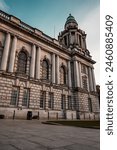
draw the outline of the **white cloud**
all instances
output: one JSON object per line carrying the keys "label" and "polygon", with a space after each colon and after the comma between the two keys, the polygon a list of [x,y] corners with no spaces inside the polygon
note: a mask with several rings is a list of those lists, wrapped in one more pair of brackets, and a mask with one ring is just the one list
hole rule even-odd
{"label": "white cloud", "polygon": [[0,9],[4,11],[8,11],[9,9],[9,8],[5,2],[4,0],[0,0]]}
{"label": "white cloud", "polygon": [[95,67],[94,65],[95,69],[96,83],[99,84],[100,82],[100,68],[99,70],[100,66],[100,8],[98,7],[90,11],[89,12],[86,16],[80,23],[80,27],[78,27],[82,29],[86,32],[87,36],[87,47],[88,49],[91,53],[92,57],[96,62]]}

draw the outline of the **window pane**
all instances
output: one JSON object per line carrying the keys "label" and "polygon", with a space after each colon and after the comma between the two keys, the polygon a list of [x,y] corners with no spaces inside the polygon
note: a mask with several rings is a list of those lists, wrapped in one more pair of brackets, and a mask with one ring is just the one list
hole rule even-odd
{"label": "window pane", "polygon": [[71,96],[68,96],[68,109],[71,110],[72,110],[72,103]]}
{"label": "window pane", "polygon": [[49,93],[48,108],[54,109],[54,98],[53,95],[54,97],[53,93]]}
{"label": "window pane", "polygon": [[40,108],[44,108],[43,109],[47,106],[45,104],[46,102],[46,92],[45,91],[41,91],[40,94]]}
{"label": "window pane", "polygon": [[60,69],[60,84],[65,84],[66,83],[65,78],[65,70],[62,66]]}
{"label": "window pane", "polygon": [[82,80],[83,87],[86,91],[88,88],[87,81],[87,77],[84,77],[83,75]]}
{"label": "window pane", "polygon": [[17,105],[18,97],[19,91],[17,87],[14,87],[12,90],[11,96],[11,100],[10,104],[13,105]]}
{"label": "window pane", "polygon": [[46,60],[44,60],[42,66],[42,79],[48,79],[48,75],[49,69],[48,64]]}
{"label": "window pane", "polygon": [[85,74],[86,74],[86,66],[82,64],[81,67],[81,72]]}
{"label": "window pane", "polygon": [[66,106],[65,101],[65,95],[61,95],[61,109],[65,109],[66,108],[65,104]]}
{"label": "window pane", "polygon": [[24,89],[23,98],[22,102],[22,106],[28,106],[29,98],[29,89]]}
{"label": "window pane", "polygon": [[25,52],[21,51],[19,54],[18,59],[18,68],[17,69],[19,73],[21,73],[25,74],[26,72],[27,60],[27,56]]}
{"label": "window pane", "polygon": [[91,98],[88,98],[89,111],[92,112],[92,103]]}

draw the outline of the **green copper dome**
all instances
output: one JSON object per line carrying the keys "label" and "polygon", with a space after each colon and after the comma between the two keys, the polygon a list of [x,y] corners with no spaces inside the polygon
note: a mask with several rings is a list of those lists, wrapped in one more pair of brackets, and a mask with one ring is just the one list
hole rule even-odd
{"label": "green copper dome", "polygon": [[74,22],[77,23],[74,17],[70,14],[69,15],[67,19],[66,24],[70,22]]}
{"label": "green copper dome", "polygon": [[70,25],[71,26],[74,25],[72,26],[78,26],[78,24],[74,17],[70,14],[69,15],[67,18],[65,25],[65,28],[67,25],[68,27],[70,23],[71,24],[72,22],[72,25]]}

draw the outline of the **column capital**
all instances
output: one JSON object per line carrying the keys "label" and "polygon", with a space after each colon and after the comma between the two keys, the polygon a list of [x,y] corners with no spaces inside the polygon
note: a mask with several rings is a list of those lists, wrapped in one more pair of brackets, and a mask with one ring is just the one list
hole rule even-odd
{"label": "column capital", "polygon": [[12,34],[8,31],[6,31],[6,34]]}
{"label": "column capital", "polygon": [[13,38],[17,38],[18,40],[19,36],[15,35],[13,35]]}
{"label": "column capital", "polygon": [[35,43],[32,43],[32,47],[35,46],[36,47]]}
{"label": "column capital", "polygon": [[55,53],[53,52],[50,53],[53,55],[55,55]]}

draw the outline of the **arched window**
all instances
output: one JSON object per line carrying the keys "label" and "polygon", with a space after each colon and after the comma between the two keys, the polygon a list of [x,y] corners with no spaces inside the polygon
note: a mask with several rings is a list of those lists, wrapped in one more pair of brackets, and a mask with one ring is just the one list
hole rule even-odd
{"label": "arched window", "polygon": [[18,64],[17,69],[19,73],[26,74],[27,60],[27,55],[24,51],[20,51],[18,57]]}
{"label": "arched window", "polygon": [[66,84],[66,77],[65,70],[64,66],[61,66],[60,71],[60,84]]}
{"label": "arched window", "polygon": [[45,80],[49,79],[49,66],[47,60],[43,60],[42,67],[42,79],[46,79]]}

